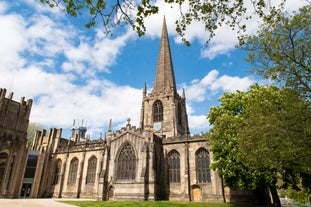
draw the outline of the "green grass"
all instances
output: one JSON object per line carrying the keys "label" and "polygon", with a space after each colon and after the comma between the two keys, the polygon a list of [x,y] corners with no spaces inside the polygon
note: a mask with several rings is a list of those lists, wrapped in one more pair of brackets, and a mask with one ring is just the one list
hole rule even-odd
{"label": "green grass", "polygon": [[252,205],[233,204],[223,203],[219,203],[197,202],[184,202],[164,201],[61,201],[61,202],[81,207],[252,207]]}

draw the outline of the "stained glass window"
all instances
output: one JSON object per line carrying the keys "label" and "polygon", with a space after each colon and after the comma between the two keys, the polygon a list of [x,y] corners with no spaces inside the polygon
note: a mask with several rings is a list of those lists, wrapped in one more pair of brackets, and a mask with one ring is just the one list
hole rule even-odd
{"label": "stained glass window", "polygon": [[128,179],[130,180],[135,179],[136,165],[136,157],[135,152],[133,148],[130,144],[126,144],[120,152],[119,156],[117,160],[117,179]]}
{"label": "stained glass window", "polygon": [[203,148],[199,148],[201,149],[198,149],[195,155],[196,159],[196,170],[197,182],[200,183],[209,183],[211,182],[210,169],[210,159],[209,154],[207,150]]}
{"label": "stained glass window", "polygon": [[95,183],[96,169],[97,162],[97,158],[94,156],[92,156],[88,161],[87,173],[86,182],[87,183]]}
{"label": "stained glass window", "polygon": [[156,122],[163,121],[163,106],[161,101],[159,100],[158,100],[154,102],[153,107],[153,121]]}
{"label": "stained glass window", "polygon": [[169,175],[169,179],[170,183],[180,183],[180,154],[175,150],[173,150],[168,153]]}
{"label": "stained glass window", "polygon": [[69,184],[74,184],[76,181],[78,166],[78,160],[77,158],[73,158],[71,161],[69,170],[68,183]]}

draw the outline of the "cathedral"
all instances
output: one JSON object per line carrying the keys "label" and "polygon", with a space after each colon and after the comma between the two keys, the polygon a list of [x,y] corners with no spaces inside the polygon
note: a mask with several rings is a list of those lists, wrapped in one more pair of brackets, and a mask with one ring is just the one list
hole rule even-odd
{"label": "cathedral", "polygon": [[140,114],[140,122],[138,127],[132,125],[130,119],[127,120],[127,125],[116,131],[112,130],[112,120],[110,120],[109,127],[104,137],[93,139],[86,135],[86,127],[73,125],[71,136],[67,138],[62,138],[62,129],[38,130],[31,144],[27,146],[27,129],[32,100],[16,102],[12,100],[12,94],[6,99],[6,89],[1,89],[0,100],[0,197],[11,198],[44,198],[48,197],[59,198],[86,198],[104,200],[157,200],[208,201],[217,202],[230,201],[234,196],[234,191],[223,187],[222,182],[216,171],[210,169],[212,158],[206,138],[199,135],[190,135],[187,116],[185,92],[177,93],[166,23],[164,18],[157,66],[153,88],[151,92],[147,94],[147,88],[145,83],[142,93],[142,102]]}

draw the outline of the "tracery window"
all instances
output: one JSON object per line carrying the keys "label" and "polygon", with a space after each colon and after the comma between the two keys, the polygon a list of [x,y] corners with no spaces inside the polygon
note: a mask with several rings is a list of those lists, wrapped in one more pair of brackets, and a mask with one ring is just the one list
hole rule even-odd
{"label": "tracery window", "polygon": [[180,183],[180,154],[175,150],[173,150],[168,153],[169,175],[169,179],[170,183]]}
{"label": "tracery window", "polygon": [[53,181],[53,185],[54,185],[58,184],[60,176],[61,171],[62,161],[59,159],[58,159],[55,164],[54,172]]}
{"label": "tracery window", "polygon": [[94,156],[93,156],[88,160],[88,164],[87,171],[86,183],[89,184],[95,183],[96,169],[97,162],[97,158]]}
{"label": "tracery window", "polygon": [[132,146],[128,143],[127,143],[120,152],[119,156],[117,159],[117,179],[128,179],[130,180],[135,179],[136,165],[136,157],[135,152]]}
{"label": "tracery window", "polygon": [[74,184],[76,181],[78,166],[78,160],[77,158],[73,158],[71,161],[69,170],[68,183],[69,184]]}
{"label": "tracery window", "polygon": [[7,162],[8,154],[4,152],[3,152],[1,153],[0,154],[0,184],[1,184],[5,171],[6,166]]}
{"label": "tracery window", "polygon": [[195,155],[196,165],[196,170],[197,182],[200,183],[209,183],[211,182],[210,167],[210,159],[209,154],[207,150],[203,148],[199,148],[201,149],[198,149]]}
{"label": "tracery window", "polygon": [[156,122],[163,121],[163,105],[161,101],[159,100],[158,100],[154,102],[153,107],[153,121]]}

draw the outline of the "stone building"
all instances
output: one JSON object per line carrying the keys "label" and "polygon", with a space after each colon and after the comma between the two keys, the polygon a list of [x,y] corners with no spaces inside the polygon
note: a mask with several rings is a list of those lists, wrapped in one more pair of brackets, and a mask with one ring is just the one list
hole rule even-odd
{"label": "stone building", "polygon": [[[105,136],[94,140],[86,135],[86,127],[73,124],[72,133],[69,138],[62,138],[62,129],[52,129],[48,132],[45,130],[37,132],[28,151],[28,160],[26,164],[26,131],[32,101],[25,103],[23,99],[20,104],[13,103],[10,98],[4,100],[2,90],[0,107],[1,115],[10,111],[4,103],[10,102],[16,108],[17,114],[11,114],[19,122],[0,119],[1,128],[0,169],[1,197],[25,197],[40,198],[45,197],[68,198],[90,198],[106,200],[176,200],[217,201],[222,202],[225,197],[230,201],[231,191],[223,189],[221,181],[217,173],[209,168],[212,159],[206,139],[199,135],[191,136],[189,131],[186,104],[186,99],[184,90],[181,95],[177,92],[166,24],[164,19],[154,86],[151,92],[147,94],[146,83],[143,89],[141,110],[139,127],[132,126],[129,118],[127,125],[113,133],[111,119]],[[14,181],[9,176],[17,178],[17,163],[25,176]],[[17,183],[10,188],[9,182]],[[12,142],[19,143],[12,146]]]}
{"label": "stone building", "polygon": [[17,198],[20,194],[20,190],[22,186],[23,178],[20,174],[24,172],[26,165],[28,152],[26,148],[27,142],[27,130],[29,122],[29,118],[32,104],[32,100],[25,101],[23,96],[19,102],[13,100],[13,93],[10,93],[8,97],[6,97],[6,89],[0,89],[0,197]]}

